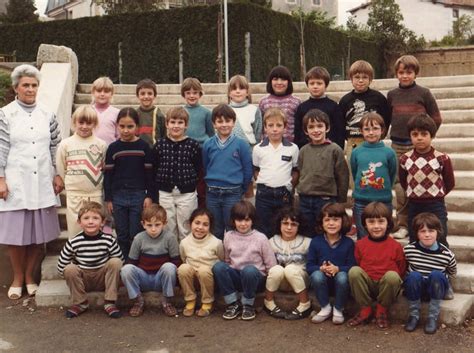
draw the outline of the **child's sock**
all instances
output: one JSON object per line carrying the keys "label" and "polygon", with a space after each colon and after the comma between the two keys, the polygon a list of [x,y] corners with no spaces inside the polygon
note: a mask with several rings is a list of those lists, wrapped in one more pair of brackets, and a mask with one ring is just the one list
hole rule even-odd
{"label": "child's sock", "polygon": [[186,301],[185,309],[188,310],[194,310],[196,305],[196,301],[194,300],[190,300],[192,301]]}
{"label": "child's sock", "polygon": [[409,305],[409,316],[415,317],[418,321],[420,317],[421,300],[416,300],[412,301],[410,300],[408,301]]}
{"label": "child's sock", "polygon": [[362,319],[366,319],[369,318],[372,313],[372,307],[370,306],[365,306],[367,307],[362,307],[359,312]]}
{"label": "child's sock", "polygon": [[275,309],[276,307],[276,305],[273,299],[271,300],[264,299],[264,304],[267,309],[271,311]]}
{"label": "child's sock", "polygon": [[299,303],[299,304],[296,309],[301,313],[302,313],[308,310],[311,306],[311,302],[309,301],[304,303],[300,302]]}
{"label": "child's sock", "polygon": [[114,302],[106,302],[104,305],[104,309],[110,318],[119,318],[123,315],[122,314],[115,304]]}
{"label": "child's sock", "polygon": [[77,305],[73,305],[69,308],[67,310],[65,314],[66,317],[69,318],[74,318],[78,316],[87,310],[89,306],[88,301],[86,301],[82,303]]}

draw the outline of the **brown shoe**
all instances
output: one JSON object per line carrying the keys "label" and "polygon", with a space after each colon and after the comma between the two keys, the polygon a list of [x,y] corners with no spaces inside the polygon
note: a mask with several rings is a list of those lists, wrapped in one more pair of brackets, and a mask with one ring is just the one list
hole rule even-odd
{"label": "brown shoe", "polygon": [[132,317],[137,317],[142,315],[144,311],[144,306],[145,304],[143,300],[136,300],[135,302],[129,311],[129,315]]}
{"label": "brown shoe", "polygon": [[184,308],[183,312],[183,316],[188,317],[190,317],[194,315],[195,309],[190,309]]}
{"label": "brown shoe", "polygon": [[197,313],[197,316],[200,317],[206,317],[210,315],[212,310],[208,310],[206,309],[200,308]]}
{"label": "brown shoe", "polygon": [[168,303],[163,304],[162,309],[165,315],[169,317],[173,317],[177,315],[177,311],[173,304],[172,304],[168,302]]}

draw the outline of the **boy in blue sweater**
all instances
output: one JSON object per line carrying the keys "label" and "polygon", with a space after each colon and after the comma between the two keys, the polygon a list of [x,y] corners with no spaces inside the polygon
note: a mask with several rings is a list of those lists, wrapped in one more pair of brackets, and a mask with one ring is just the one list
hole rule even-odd
{"label": "boy in blue sweater", "polygon": [[354,200],[353,214],[357,229],[357,237],[359,239],[367,235],[367,231],[363,226],[361,222],[361,215],[365,206],[374,201],[383,202],[391,213],[392,207],[392,188],[395,181],[397,170],[397,160],[395,152],[390,148],[385,146],[381,139],[386,131],[384,120],[378,113],[371,112],[364,115],[361,121],[361,131],[364,139],[363,143],[353,150],[350,160],[351,171],[354,182],[354,187],[352,196]]}
{"label": "boy in blue sweater", "polygon": [[232,131],[236,121],[236,116],[234,110],[225,104],[220,104],[212,110],[212,121],[217,132],[217,134],[205,142],[203,148],[203,161],[205,173],[205,181],[207,186],[206,201],[206,206],[211,212],[215,220],[214,235],[223,240],[224,231],[228,226],[230,219],[230,211],[233,205],[239,201],[246,190],[251,180],[253,171],[251,150],[247,142],[237,137]]}

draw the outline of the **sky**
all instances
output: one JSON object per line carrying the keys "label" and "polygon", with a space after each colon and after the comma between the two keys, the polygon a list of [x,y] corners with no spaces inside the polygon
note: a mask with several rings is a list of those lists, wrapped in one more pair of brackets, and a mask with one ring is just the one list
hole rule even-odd
{"label": "sky", "polygon": [[43,16],[48,0],[35,0],[35,5],[38,10],[38,13]]}

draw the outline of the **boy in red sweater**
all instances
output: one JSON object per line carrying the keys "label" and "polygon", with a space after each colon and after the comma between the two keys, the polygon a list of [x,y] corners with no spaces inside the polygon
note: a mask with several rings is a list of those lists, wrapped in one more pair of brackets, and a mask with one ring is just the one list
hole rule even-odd
{"label": "boy in red sweater", "polygon": [[378,328],[385,329],[389,327],[388,316],[388,309],[398,296],[406,269],[406,264],[403,250],[400,244],[388,235],[394,226],[391,213],[383,203],[377,202],[372,202],[365,207],[362,216],[362,222],[369,235],[358,241],[355,246],[355,258],[358,265],[351,268],[349,272],[349,281],[353,297],[360,307],[359,313],[348,322],[349,327],[368,322],[372,314],[372,301],[376,299],[376,308],[375,317]]}

